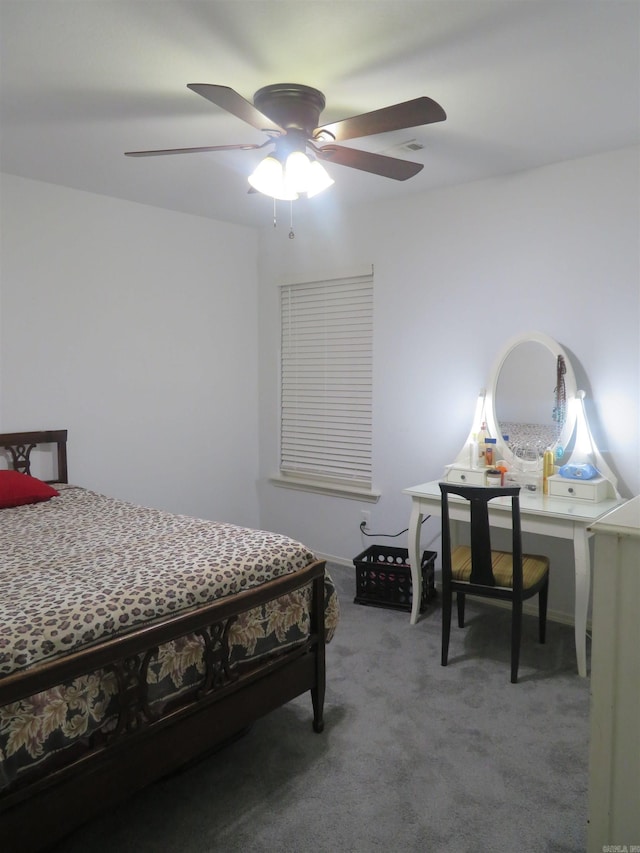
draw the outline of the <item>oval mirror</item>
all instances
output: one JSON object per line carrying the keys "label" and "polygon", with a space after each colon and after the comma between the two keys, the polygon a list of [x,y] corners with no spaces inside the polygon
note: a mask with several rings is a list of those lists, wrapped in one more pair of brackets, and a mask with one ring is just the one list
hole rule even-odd
{"label": "oval mirror", "polygon": [[548,448],[566,447],[573,432],[574,410],[566,403],[575,397],[577,389],[574,371],[566,352],[556,341],[543,333],[530,332],[509,340],[496,360],[491,373],[486,402],[487,423],[490,434],[498,437],[498,453],[511,462],[516,455],[519,459],[535,461]]}

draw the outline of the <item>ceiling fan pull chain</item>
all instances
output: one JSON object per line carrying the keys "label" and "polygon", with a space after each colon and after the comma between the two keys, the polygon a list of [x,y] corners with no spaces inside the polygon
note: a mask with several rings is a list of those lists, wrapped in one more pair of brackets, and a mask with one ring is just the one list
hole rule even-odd
{"label": "ceiling fan pull chain", "polygon": [[289,239],[294,239],[295,237],[295,233],[293,227],[293,203],[294,202],[290,201],[290,224]]}
{"label": "ceiling fan pull chain", "polygon": [[277,227],[276,208],[276,200],[274,196],[273,203],[273,227],[275,228]]}

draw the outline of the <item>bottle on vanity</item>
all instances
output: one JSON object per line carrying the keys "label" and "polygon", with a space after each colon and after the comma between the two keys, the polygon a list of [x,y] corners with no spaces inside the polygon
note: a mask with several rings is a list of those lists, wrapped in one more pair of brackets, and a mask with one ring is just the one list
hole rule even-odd
{"label": "bottle on vanity", "polygon": [[478,447],[477,434],[473,433],[469,445],[469,463],[471,469],[476,469],[478,466],[478,458],[479,460],[478,451]]}
{"label": "bottle on vanity", "polygon": [[489,437],[485,439],[485,465],[490,468],[494,467],[496,463],[497,439]]}
{"label": "bottle on vanity", "polygon": [[553,451],[549,449],[545,451],[543,458],[543,494],[547,495],[549,492],[548,478],[555,473],[555,460]]}
{"label": "bottle on vanity", "polygon": [[482,422],[481,429],[477,435],[478,451],[478,467],[486,467],[487,464],[486,459],[486,440],[490,437],[487,428],[486,422]]}

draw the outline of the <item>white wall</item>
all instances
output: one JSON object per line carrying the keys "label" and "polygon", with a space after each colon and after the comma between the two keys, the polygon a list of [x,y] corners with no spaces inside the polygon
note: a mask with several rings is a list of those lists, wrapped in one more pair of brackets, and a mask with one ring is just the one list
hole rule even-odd
{"label": "white wall", "polygon": [[253,230],[6,175],[1,176],[0,361],[0,430],[5,431],[46,428],[69,428],[70,480],[112,495],[184,513],[259,526],[256,480],[257,464],[257,235]]}
{"label": "white wall", "polygon": [[[259,240],[252,230],[10,176],[2,175],[0,278],[0,430],[68,427],[71,478],[101,491],[172,510],[281,531],[298,538],[320,553],[348,561],[373,541],[360,537],[360,509],[371,509],[373,530],[392,534],[407,527],[410,503],[401,489],[439,476],[466,438],[477,393],[505,339],[534,328],[555,337],[570,353],[580,383],[588,392],[592,428],[626,495],[640,493],[640,294],[639,243],[640,153],[634,149],[563,163],[526,173],[417,195],[408,201],[340,211],[332,206],[330,191],[307,207],[316,220],[296,214],[296,238],[290,241],[287,226],[267,227]],[[283,276],[350,269],[371,262],[375,268],[374,481],[383,494],[377,505],[274,488],[267,482],[278,466],[278,280]],[[573,613],[572,551],[566,543],[554,545],[550,608],[561,614]],[[422,546],[438,551],[438,521],[425,523]],[[407,546],[404,535],[381,543]]]}
{"label": "white wall", "polygon": [[[260,330],[260,496],[262,525],[302,539],[317,552],[349,561],[373,541],[406,547],[406,533],[396,539],[363,540],[358,528],[362,508],[371,509],[371,529],[387,534],[407,527],[411,500],[402,494],[402,488],[442,476],[444,464],[453,460],[469,430],[478,390],[486,385],[493,361],[506,339],[529,330],[543,331],[558,340],[571,356],[580,387],[586,387],[592,429],[602,451],[620,479],[619,487],[626,496],[640,492],[640,267],[639,246],[640,152],[636,148],[568,162],[528,172],[414,196],[409,202],[380,204],[364,209],[333,211],[328,200],[316,208],[318,219],[296,222],[296,238],[289,241],[286,228],[264,230],[261,247]],[[374,485],[383,492],[377,505],[272,487],[267,480],[278,469],[278,282],[282,276],[321,272],[337,272],[367,263],[374,264]],[[568,543],[557,543],[552,547],[553,571],[549,609],[570,617],[573,611],[573,560]],[[439,519],[425,522],[422,547],[438,551]]]}

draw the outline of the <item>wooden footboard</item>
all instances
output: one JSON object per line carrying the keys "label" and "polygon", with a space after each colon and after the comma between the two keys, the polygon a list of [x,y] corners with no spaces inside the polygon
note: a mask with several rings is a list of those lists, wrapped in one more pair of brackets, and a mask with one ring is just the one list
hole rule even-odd
{"label": "wooden footboard", "polygon": [[[70,763],[0,797],[0,836],[4,853],[40,850],[139,789],[219,745],[253,721],[307,691],[311,691],[314,731],[322,732],[325,685],[324,562],[319,561],[298,572],[155,625],[143,628],[30,670],[7,676],[0,680],[0,705],[8,704],[97,669],[113,668],[118,676],[120,716],[116,730],[107,741],[93,746]],[[226,639],[229,627],[237,615],[311,583],[313,588],[310,637],[302,644],[274,657],[229,670]],[[206,675],[198,690],[155,718],[146,703],[146,664],[159,645],[190,633],[202,634],[206,650]]]}

